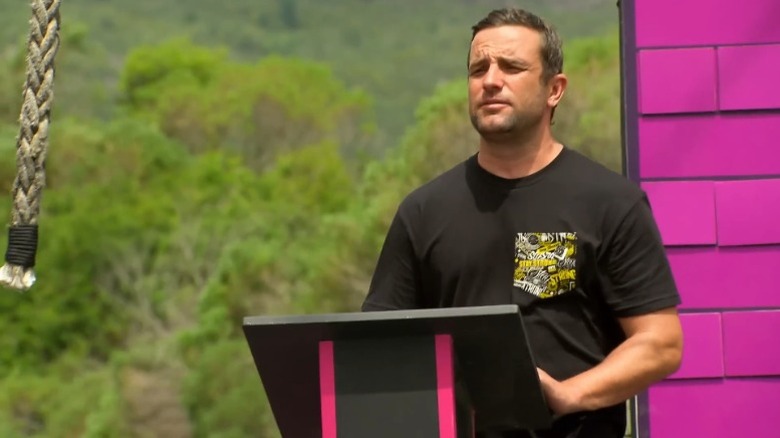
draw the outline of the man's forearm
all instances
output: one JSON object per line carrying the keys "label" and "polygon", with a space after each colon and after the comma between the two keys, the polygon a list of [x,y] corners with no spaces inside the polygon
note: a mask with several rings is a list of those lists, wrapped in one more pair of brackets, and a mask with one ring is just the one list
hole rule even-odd
{"label": "man's forearm", "polygon": [[622,402],[645,390],[651,384],[664,378],[675,371],[679,366],[681,358],[681,344],[661,340],[651,333],[640,333],[629,338],[611,353],[601,364],[587,371],[566,380],[561,383],[573,397],[574,405],[570,410],[592,410],[614,405]]}

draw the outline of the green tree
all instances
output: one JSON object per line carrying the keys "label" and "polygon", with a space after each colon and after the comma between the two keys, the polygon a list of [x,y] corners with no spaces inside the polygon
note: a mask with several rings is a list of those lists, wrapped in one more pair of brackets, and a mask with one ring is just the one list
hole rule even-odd
{"label": "green tree", "polygon": [[556,112],[554,131],[562,141],[616,172],[622,172],[621,115],[619,37],[617,29],[599,36],[579,39],[571,42],[566,49],[566,72],[569,79],[569,86],[560,107]]}
{"label": "green tree", "polygon": [[280,20],[287,28],[294,29],[298,28],[299,24],[298,9],[298,5],[296,0],[278,0],[278,4],[280,12]]}
{"label": "green tree", "polygon": [[371,101],[365,93],[348,89],[322,64],[270,56],[254,64],[242,64],[226,61],[221,51],[212,52],[202,48],[194,49],[181,41],[139,49],[130,55],[123,76],[124,100],[132,111],[151,117],[167,135],[183,143],[192,151],[198,153],[210,150],[223,149],[239,153],[250,167],[260,171],[271,163],[276,153],[327,141],[337,142],[346,153],[354,155],[369,141],[374,128],[370,109]]}

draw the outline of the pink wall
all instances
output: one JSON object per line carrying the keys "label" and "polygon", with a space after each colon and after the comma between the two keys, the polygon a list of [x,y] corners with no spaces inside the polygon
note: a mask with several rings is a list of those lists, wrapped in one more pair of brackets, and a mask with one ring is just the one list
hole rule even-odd
{"label": "pink wall", "polygon": [[683,365],[675,375],[650,389],[643,408],[648,414],[649,434],[639,436],[728,438],[780,436],[780,427],[775,425],[780,406],[780,0],[636,0],[623,2],[625,78],[630,97],[626,101],[628,166],[649,194],[683,299],[685,346]]}

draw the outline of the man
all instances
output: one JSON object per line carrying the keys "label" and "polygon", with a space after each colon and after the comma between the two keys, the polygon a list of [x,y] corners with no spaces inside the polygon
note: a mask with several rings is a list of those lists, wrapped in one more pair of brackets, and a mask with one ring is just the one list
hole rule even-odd
{"label": "man", "polygon": [[676,308],[680,301],[657,228],[644,193],[635,184],[554,140],[551,130],[552,116],[567,86],[560,39],[539,17],[519,9],[495,10],[474,26],[468,61],[468,91],[471,122],[480,135],[478,151],[473,156],[412,192],[403,200],[390,227],[362,310],[366,311],[518,303],[524,317],[544,394],[556,418],[552,430],[508,432],[500,437],[612,438],[625,433],[625,401],[676,370],[681,361],[682,335]]}

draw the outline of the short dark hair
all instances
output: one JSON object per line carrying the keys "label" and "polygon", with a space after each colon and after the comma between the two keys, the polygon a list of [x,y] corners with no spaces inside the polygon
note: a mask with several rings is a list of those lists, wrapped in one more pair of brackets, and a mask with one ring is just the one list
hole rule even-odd
{"label": "short dark hair", "polygon": [[563,71],[563,55],[562,42],[555,29],[538,16],[525,10],[517,8],[505,8],[494,10],[478,22],[472,26],[472,41],[478,32],[488,28],[510,25],[522,26],[538,31],[542,36],[541,57],[543,65],[543,71],[542,78],[545,82]]}

